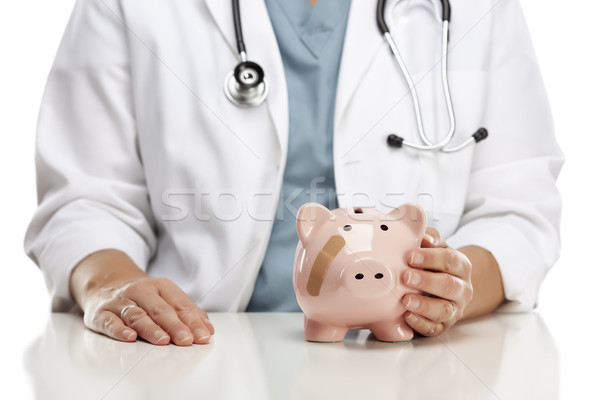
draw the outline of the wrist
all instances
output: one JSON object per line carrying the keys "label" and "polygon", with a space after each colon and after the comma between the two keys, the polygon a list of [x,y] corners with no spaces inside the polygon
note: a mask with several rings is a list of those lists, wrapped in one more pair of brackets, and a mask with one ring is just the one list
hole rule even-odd
{"label": "wrist", "polygon": [[79,306],[83,309],[87,299],[102,290],[116,288],[127,282],[138,280],[147,277],[144,271],[139,268],[126,254],[120,251],[112,249],[105,249],[91,254],[79,262],[72,272],[70,277],[69,284],[71,294]]}
{"label": "wrist", "polygon": [[492,253],[485,249],[477,246],[468,246],[457,249],[468,257],[472,265],[471,281],[473,288],[473,295],[472,299],[467,306],[461,319],[466,319],[493,312],[505,301],[505,297],[504,292],[501,273],[497,262]]}

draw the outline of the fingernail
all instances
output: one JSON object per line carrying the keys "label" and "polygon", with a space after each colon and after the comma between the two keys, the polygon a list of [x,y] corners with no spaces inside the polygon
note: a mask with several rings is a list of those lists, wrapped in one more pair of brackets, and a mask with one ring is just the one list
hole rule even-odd
{"label": "fingernail", "polygon": [[416,266],[421,266],[424,261],[424,255],[418,252],[413,252],[412,255],[411,259],[410,264]]}
{"label": "fingernail", "polygon": [[415,285],[421,282],[421,277],[419,273],[413,271],[409,271],[407,280],[408,284]]}
{"label": "fingernail", "polygon": [[176,338],[177,342],[181,343],[193,341],[193,337],[188,333],[185,331],[180,331],[176,334]]}
{"label": "fingernail", "polygon": [[210,333],[204,328],[198,328],[194,330],[194,336],[198,342],[199,341],[204,340],[210,337]]}
{"label": "fingernail", "polygon": [[406,317],[409,322],[416,323],[418,322],[418,319],[414,313],[409,313]]}
{"label": "fingernail", "polygon": [[134,339],[136,335],[135,331],[133,331],[129,329],[124,329],[122,333],[123,336],[125,340],[130,341]]}
{"label": "fingernail", "polygon": [[156,330],[158,331],[155,331],[154,337],[157,343],[163,342],[164,340],[169,338],[168,334],[167,334],[161,330]]}
{"label": "fingernail", "polygon": [[406,296],[404,300],[404,303],[407,309],[416,309],[419,307],[420,303],[418,299],[414,296]]}
{"label": "fingernail", "polygon": [[434,244],[435,239],[431,235],[426,233],[425,235],[424,233],[424,239],[429,242],[429,243]]}
{"label": "fingernail", "polygon": [[211,324],[213,323],[208,322],[206,326],[208,327],[211,334],[214,334],[215,330],[213,325]]}

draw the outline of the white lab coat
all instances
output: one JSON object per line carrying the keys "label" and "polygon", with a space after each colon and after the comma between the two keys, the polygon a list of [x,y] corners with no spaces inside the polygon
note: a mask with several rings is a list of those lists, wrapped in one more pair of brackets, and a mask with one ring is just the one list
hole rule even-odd
{"label": "white lab coat", "polygon": [[[206,310],[238,311],[246,308],[267,246],[286,160],[288,125],[288,96],[281,58],[265,5],[261,0],[241,1],[242,21],[249,59],[261,63],[271,88],[266,104],[245,110],[232,105],[223,94],[223,81],[237,62],[230,2],[219,0],[79,0],[62,41],[48,81],[40,112],[37,145],[39,206],[26,236],[26,252],[40,265],[50,290],[53,310],[65,310],[74,305],[68,289],[69,272],[82,258],[99,249],[121,249],[151,275],[169,277]],[[454,154],[424,153],[387,147],[386,138],[391,131],[416,142],[416,126],[408,87],[375,24],[375,1],[353,0],[342,57],[335,111],[334,144],[335,177],[340,207],[372,206],[385,210],[402,202],[417,201],[428,210],[429,224],[439,229],[452,246],[479,245],[493,252],[500,266],[508,303],[503,309],[516,311],[534,308],[539,285],[558,255],[560,199],[554,183],[564,160],[554,138],[550,111],[527,29],[517,0],[453,0],[449,63],[449,77],[457,120],[456,144],[484,125],[491,133],[487,140]],[[426,131],[440,140],[448,128],[440,76],[441,27],[428,0],[408,0],[387,8],[388,23],[417,85]]]}

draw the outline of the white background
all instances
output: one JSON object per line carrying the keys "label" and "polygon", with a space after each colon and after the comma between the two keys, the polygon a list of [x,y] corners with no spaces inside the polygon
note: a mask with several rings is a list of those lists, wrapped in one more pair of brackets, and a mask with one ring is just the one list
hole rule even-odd
{"label": "white background", "polygon": [[[600,160],[600,99],[600,4],[591,0],[522,0],[553,110],[557,137],[568,160],[558,181],[564,197],[562,224],[563,245],[561,258],[549,275],[541,291],[538,312],[542,315],[559,347],[561,363],[560,391],[570,398],[590,398],[599,391],[596,385],[599,356],[597,336],[600,331],[597,302],[600,277],[600,263],[597,258],[599,242],[596,237],[600,220],[598,211]],[[34,166],[34,138],[37,114],[46,78],[75,0],[19,0],[0,3],[0,171],[0,246],[4,275],[0,280],[2,358],[14,361],[14,371],[22,371],[22,349],[42,331],[46,320],[49,304],[41,274],[30,260],[24,255],[22,243],[26,227],[36,205]],[[1,380],[9,384],[2,390],[10,394],[10,388],[23,388],[26,383],[23,375],[0,370]]]}

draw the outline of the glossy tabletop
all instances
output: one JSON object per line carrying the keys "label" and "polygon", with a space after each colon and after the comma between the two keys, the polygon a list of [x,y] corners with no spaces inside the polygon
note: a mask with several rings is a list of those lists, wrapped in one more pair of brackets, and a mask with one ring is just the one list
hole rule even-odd
{"label": "glossy tabletop", "polygon": [[407,343],[379,343],[365,330],[351,331],[342,343],[311,343],[303,340],[303,315],[298,313],[210,313],[210,317],[217,331],[209,344],[188,347],[154,346],[142,341],[131,343],[116,342],[86,329],[78,314],[51,314],[44,332],[25,349],[23,362],[30,390],[18,398],[58,399],[339,399],[558,399],[559,369],[557,348],[541,317],[536,313],[511,315],[498,314],[461,323],[439,338],[417,338]]}

